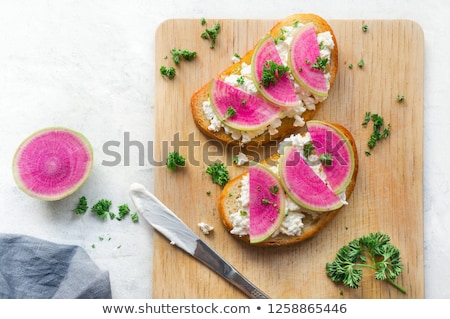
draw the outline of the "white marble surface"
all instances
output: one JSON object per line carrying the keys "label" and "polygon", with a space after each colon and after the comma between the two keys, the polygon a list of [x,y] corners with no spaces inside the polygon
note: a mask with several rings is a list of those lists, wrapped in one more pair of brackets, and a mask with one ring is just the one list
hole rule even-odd
{"label": "white marble surface", "polygon": [[[112,160],[104,154],[102,147],[105,142],[114,140],[123,143],[125,132],[129,132],[130,138],[144,143],[153,140],[154,82],[154,33],[159,23],[170,18],[282,18],[295,12],[312,12],[329,19],[409,19],[417,21],[423,28],[425,36],[425,163],[424,167],[425,237],[425,293],[427,298],[450,298],[450,249],[448,241],[450,184],[449,151],[447,138],[450,134],[449,107],[446,96],[450,82],[450,62],[446,53],[450,48],[448,40],[450,2],[446,0],[393,0],[371,1],[343,0],[302,1],[272,0],[229,1],[171,0],[0,0],[0,112],[1,116],[0,177],[0,232],[21,233],[63,243],[77,244],[85,248],[99,267],[110,272],[114,298],[151,298],[152,244],[152,230],[143,222],[135,224],[130,221],[102,221],[92,215],[76,216],[70,211],[76,206],[78,196],[86,195],[91,203],[103,197],[112,199],[114,205],[129,203],[128,186],[137,181],[153,189],[153,168],[148,164],[140,166],[135,156],[127,167],[123,161],[115,167],[102,166],[102,160]],[[58,202],[42,202],[28,197],[16,187],[11,172],[11,160],[18,145],[28,135],[41,128],[56,125],[67,126],[83,133],[92,143],[95,153],[94,170],[88,182],[73,196]],[[99,241],[100,235],[111,240]]]}

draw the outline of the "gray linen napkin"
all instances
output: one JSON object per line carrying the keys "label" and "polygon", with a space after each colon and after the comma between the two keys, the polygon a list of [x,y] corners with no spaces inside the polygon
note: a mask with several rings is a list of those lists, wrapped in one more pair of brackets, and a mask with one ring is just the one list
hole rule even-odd
{"label": "gray linen napkin", "polygon": [[111,289],[108,271],[101,271],[93,262],[84,250],[80,246],[59,244],[28,236],[13,234],[0,234],[0,298],[6,299],[111,299]]}

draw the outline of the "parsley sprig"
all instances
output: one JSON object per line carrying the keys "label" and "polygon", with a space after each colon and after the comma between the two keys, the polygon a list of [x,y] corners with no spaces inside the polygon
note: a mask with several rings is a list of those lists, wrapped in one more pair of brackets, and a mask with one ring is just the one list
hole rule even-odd
{"label": "parsley sprig", "polygon": [[87,212],[88,208],[87,200],[85,196],[81,196],[79,199],[79,202],[76,208],[75,210],[74,208],[74,213],[78,215],[83,214]]}
{"label": "parsley sprig", "polygon": [[173,79],[176,75],[176,71],[174,67],[170,66],[162,66],[161,65],[160,70],[161,75],[167,77],[169,79]]}
{"label": "parsley sprig", "polygon": [[390,238],[387,234],[377,233],[372,233],[367,236],[363,236],[350,242],[349,244],[342,247],[338,250],[335,260],[331,263],[326,263],[326,272],[332,281],[342,283],[346,286],[352,288],[359,288],[361,280],[363,276],[363,268],[371,268],[375,273],[375,279],[380,280],[385,280],[406,295],[406,290],[393,281],[401,274],[403,267],[401,261],[399,249],[390,243]]}
{"label": "parsley sprig", "polygon": [[261,83],[264,87],[268,88],[272,85],[276,85],[281,78],[285,73],[289,71],[289,67],[288,66],[280,65],[271,60],[267,60],[263,65],[263,69]]}
{"label": "parsley sprig", "polygon": [[106,219],[110,212],[109,211],[112,204],[113,203],[109,200],[104,199],[100,199],[91,209],[93,212],[97,214],[97,216],[103,219]]}
{"label": "parsley sprig", "polygon": [[167,159],[166,162],[167,169],[170,170],[174,171],[177,170],[178,167],[184,167],[186,163],[186,159],[176,151],[174,151],[169,154]]}
{"label": "parsley sprig", "polygon": [[362,124],[366,128],[371,120],[373,123],[373,130],[368,141],[367,145],[369,149],[364,152],[367,156],[371,155],[371,151],[376,145],[379,140],[385,139],[390,135],[391,125],[389,124],[384,128],[384,118],[377,114],[371,114],[370,112],[366,112],[364,120]]}
{"label": "parsley sprig", "polygon": [[225,167],[223,163],[217,162],[207,167],[206,172],[207,174],[211,175],[212,181],[217,184],[223,187],[229,180],[229,172],[227,168],[228,167]]}
{"label": "parsley sprig", "polygon": [[186,49],[177,49],[175,48],[170,51],[170,52],[172,55],[172,59],[175,64],[179,64],[181,62],[181,58],[182,59],[189,61],[193,60],[197,55],[197,52],[188,50]]}
{"label": "parsley sprig", "polygon": [[328,58],[323,58],[319,56],[318,56],[316,61],[315,63],[311,65],[311,68],[317,69],[323,71],[321,72],[325,72],[327,63],[328,63]]}
{"label": "parsley sprig", "polygon": [[[210,48],[213,49],[214,49],[216,44],[217,38],[218,35],[221,27],[220,23],[216,23],[213,27],[210,28],[206,28],[204,32],[201,34],[201,38],[206,39],[211,41]],[[202,20],[202,25],[204,25],[206,24],[206,20]]]}

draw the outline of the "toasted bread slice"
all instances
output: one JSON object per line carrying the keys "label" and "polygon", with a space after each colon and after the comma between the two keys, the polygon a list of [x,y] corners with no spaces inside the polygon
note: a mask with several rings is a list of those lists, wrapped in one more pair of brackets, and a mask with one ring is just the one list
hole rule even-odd
{"label": "toasted bread slice", "polygon": [[[303,24],[312,22],[315,27],[316,33],[330,32],[334,43],[334,47],[331,51],[331,59],[327,66],[327,71],[330,75],[329,82],[331,88],[335,80],[338,68],[338,48],[332,28],[323,18],[313,14],[294,14],[277,23],[269,32],[273,38],[280,37],[282,27],[291,26],[297,22]],[[225,143],[236,144],[241,144],[241,142],[232,138],[231,135],[226,133],[223,128],[216,132],[209,130],[210,121],[206,116],[203,110],[203,102],[208,100],[209,94],[209,81],[191,96],[191,108],[193,117],[196,124],[200,131],[207,136]],[[279,132],[271,136],[267,130],[262,134],[255,137],[245,145],[263,145],[274,140],[279,140],[300,129],[294,125],[295,119],[290,117],[286,117],[282,119],[282,125],[276,129]],[[242,57],[240,61],[232,65],[216,76],[221,80],[232,74],[240,74],[243,64],[251,64],[254,48]],[[313,110],[307,110],[302,114],[302,118],[306,121],[312,118],[317,111],[321,108],[324,102],[318,102]],[[256,44],[258,39],[254,39]]]}
{"label": "toasted bread slice", "polygon": [[[345,209],[345,205],[338,209],[331,211],[319,213],[314,213],[302,211],[305,216],[302,221],[304,226],[300,235],[296,236],[290,236],[280,233],[260,243],[254,245],[266,247],[273,246],[282,246],[291,245],[305,240],[311,237],[321,230],[326,225],[338,214],[341,209]],[[234,228],[229,216],[239,210],[239,204],[236,200],[241,196],[242,178],[248,172],[244,172],[227,183],[224,188],[219,198],[218,209],[222,221],[226,229],[230,232]],[[350,132],[341,125],[333,123],[348,139],[354,153],[354,157],[355,165],[350,184],[347,186],[345,191],[346,199],[350,198],[355,186],[358,169],[358,157],[355,142]],[[278,162],[280,155],[276,153],[262,163],[266,165],[273,165]],[[249,243],[249,235],[232,235],[248,243]]]}

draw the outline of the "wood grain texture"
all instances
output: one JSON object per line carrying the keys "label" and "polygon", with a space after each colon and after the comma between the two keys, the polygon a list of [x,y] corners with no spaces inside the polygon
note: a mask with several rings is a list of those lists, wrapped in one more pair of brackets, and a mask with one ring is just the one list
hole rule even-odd
{"label": "wood grain texture", "polygon": [[[187,167],[172,173],[163,166],[155,167],[155,194],[191,228],[251,281],[273,298],[424,298],[423,219],[423,31],[415,22],[404,20],[329,20],[336,35],[340,54],[337,80],[326,103],[314,118],[340,123],[349,129],[356,141],[360,158],[357,184],[349,203],[328,226],[313,238],[295,246],[279,248],[258,248],[247,245],[231,237],[222,226],[217,210],[217,199],[221,190],[205,172],[206,166],[218,159],[226,163],[232,177],[245,169],[231,165],[231,159],[239,150],[206,139],[196,128],[190,113],[189,100],[195,91],[230,64],[233,53],[245,54],[271,27],[276,20],[220,20],[222,26],[215,49],[209,49],[209,41],[199,38],[204,29],[199,20],[179,19],[164,21],[156,31],[155,149],[156,159],[164,160],[170,151],[177,149],[187,158]],[[397,282],[408,290],[407,296],[402,294],[385,282],[376,281],[370,273],[364,278],[360,289],[349,289],[333,283],[325,274],[325,264],[333,260],[338,249],[356,237],[379,231],[390,235],[392,243],[400,249],[405,269]],[[157,232],[154,239],[153,298],[244,298],[245,296],[203,265],[172,245]],[[367,111],[380,114],[392,126],[391,137],[378,143],[369,157],[364,155],[372,127],[364,128],[361,124]],[[176,67],[177,75],[173,80],[164,79],[159,73],[159,65],[172,65],[170,51],[173,47],[198,51],[198,57],[192,62],[183,61]],[[275,148],[249,150],[255,159],[264,159]],[[200,221],[216,227],[210,235],[203,235],[197,225]],[[401,104],[397,100],[397,94],[405,95],[405,99]],[[356,65],[362,58],[366,64],[362,69]],[[361,32],[363,23],[369,25],[368,32]],[[218,21],[207,20],[209,26]]]}

